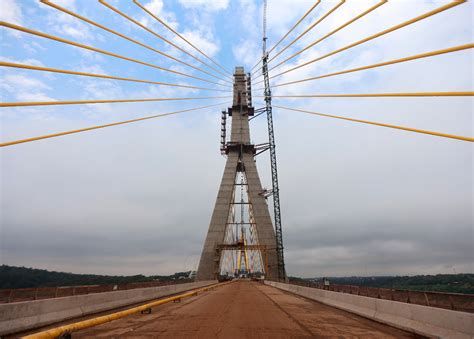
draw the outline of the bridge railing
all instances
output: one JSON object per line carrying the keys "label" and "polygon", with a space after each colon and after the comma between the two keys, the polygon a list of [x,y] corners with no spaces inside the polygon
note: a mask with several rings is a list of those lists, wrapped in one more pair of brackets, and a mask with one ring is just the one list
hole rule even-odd
{"label": "bridge railing", "polygon": [[28,288],[12,289],[0,289],[0,303],[7,303],[25,301],[65,297],[79,295],[83,295],[95,293],[100,293],[141,288],[154,287],[193,282],[189,279],[178,279],[180,280],[166,281],[158,281],[133,283],[117,284],[95,285],[69,286],[53,287]]}
{"label": "bridge railing", "polygon": [[381,288],[362,286],[347,285],[331,284],[326,286],[321,283],[317,283],[305,281],[290,281],[291,284],[315,288],[323,289],[331,291],[344,293],[375,298],[415,304],[434,307],[466,312],[474,313],[474,295],[468,294],[450,293],[423,291],[415,291],[395,289]]}

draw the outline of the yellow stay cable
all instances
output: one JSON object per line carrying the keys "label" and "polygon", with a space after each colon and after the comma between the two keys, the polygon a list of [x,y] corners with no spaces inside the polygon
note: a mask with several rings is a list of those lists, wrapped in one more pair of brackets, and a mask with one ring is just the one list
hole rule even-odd
{"label": "yellow stay cable", "polygon": [[309,81],[325,78],[333,76],[355,72],[394,64],[401,63],[418,59],[449,53],[470,49],[474,48],[474,43],[469,43],[471,44],[467,44],[453,47],[420,54],[415,55],[407,57],[374,64],[342,71],[336,72],[314,77],[307,78],[295,81],[285,83],[277,84],[271,87],[277,87]]}
{"label": "yellow stay cable", "polygon": [[329,11],[319,19],[311,25],[302,33],[290,43],[286,46],[270,59],[269,60],[268,62],[270,62],[276,58],[295,43],[297,41],[305,35],[316,26],[334,12],[345,3],[345,0],[339,0],[341,1],[337,4]]}
{"label": "yellow stay cable", "polygon": [[145,7],[138,2],[137,0],[133,0],[134,3],[157,21],[184,41],[209,60],[224,71],[225,72],[231,75],[228,71],[213,59],[210,57],[200,49],[193,44],[188,40],[167,24],[161,19],[155,15]]}
{"label": "yellow stay cable", "polygon": [[203,109],[218,106],[226,103],[220,103],[218,104],[212,105],[194,108],[161,114],[155,115],[134,119],[117,122],[108,124],[100,125],[84,128],[45,135],[29,138],[0,143],[0,147],[12,146],[17,144],[31,142],[44,139],[51,138],[77,133],[98,129],[120,125],[141,121],[163,117],[176,114],[181,113]]}
{"label": "yellow stay cable", "polygon": [[274,78],[295,70],[326,58],[359,45],[384,35],[417,22],[442,12],[459,5],[465,2],[467,0],[456,0],[452,2],[433,10],[416,17],[375,34],[329,53],[317,58],[311,60],[300,65],[294,67],[283,72],[276,74],[270,78]]}
{"label": "yellow stay cable", "polygon": [[136,20],[122,12],[116,8],[109,4],[104,0],[98,0],[103,5],[116,13],[126,19],[145,30],[156,37],[165,42],[184,53],[204,65],[212,69],[218,73],[222,75],[227,77],[227,75],[222,73],[217,69],[208,64],[195,56],[185,50],[169,40],[150,29]]}
{"label": "yellow stay cable", "polygon": [[0,21],[0,26],[6,27],[12,29],[20,31],[48,39],[60,42],[106,55],[112,56],[121,59],[157,69],[160,70],[191,78],[202,81],[222,86],[224,85],[205,79],[194,76],[184,73],[176,71],[135,59],[124,56],[110,52],[104,50],[65,39],[37,31],[13,24],[2,21]]}
{"label": "yellow stay cable", "polygon": [[201,292],[206,291],[232,283],[233,281],[211,284],[201,288],[192,290],[175,295],[166,297],[137,306],[112,313],[97,316],[84,320],[82,320],[57,327],[50,328],[45,330],[24,336],[23,339],[54,339],[64,337],[69,335],[73,332],[110,322],[128,316],[149,310],[150,310],[154,307],[174,301],[179,301],[182,299],[194,296]]}
{"label": "yellow stay cable", "polygon": [[382,0],[362,13],[356,16],[342,25],[315,41],[299,51],[293,54],[284,60],[268,70],[270,71],[282,65],[300,54],[313,47],[322,41],[326,39],[339,31],[344,28],[350,25],[373,11],[383,5],[387,3],[388,0]]}
{"label": "yellow stay cable", "polygon": [[[287,37],[303,20],[320,4],[321,0],[317,0],[312,6],[311,8],[307,10],[305,14],[300,18],[284,36],[267,52],[270,53]],[[261,61],[258,61],[251,70],[252,73],[257,66],[258,66]]]}
{"label": "yellow stay cable", "polygon": [[170,55],[141,42],[127,36],[114,30],[100,24],[92,20],[82,16],[58,5],[53,3],[48,0],[39,0],[44,4],[52,7],[58,10],[88,23],[120,37],[145,48],[161,55],[172,60],[192,68],[215,78],[221,80],[228,82],[228,81],[204,70],[198,67],[192,65]]}
{"label": "yellow stay cable", "polygon": [[331,118],[344,120],[348,121],[361,123],[384,127],[396,129],[418,133],[426,134],[440,137],[449,138],[464,141],[470,142],[474,142],[474,138],[443,133],[412,128],[408,127],[393,125],[364,120],[349,118],[310,111],[280,106],[275,105],[272,107],[287,110],[301,112],[319,116]]}
{"label": "yellow stay cable", "polygon": [[[358,97],[449,97],[470,96],[474,96],[474,91],[461,91],[459,92],[422,92],[388,93],[376,93],[354,94],[317,94],[295,95],[272,95],[272,98],[323,98]],[[264,96],[255,96],[258,97],[266,97]]]}
{"label": "yellow stay cable", "polygon": [[139,79],[107,75],[103,74],[99,74],[82,72],[60,69],[44,67],[17,63],[5,62],[0,61],[0,67],[8,67],[25,69],[32,70],[50,72],[82,76],[101,78],[105,79],[114,80],[126,81],[159,85],[164,86],[170,86],[174,87],[194,89],[203,90],[225,92],[230,92],[233,90],[217,89],[200,87],[183,84],[177,84],[161,82],[156,81]]}
{"label": "yellow stay cable", "polygon": [[32,102],[0,102],[0,107],[13,107],[36,106],[66,105],[87,104],[113,103],[126,103],[147,102],[170,101],[181,101],[194,100],[213,99],[228,98],[232,96],[219,96],[217,97],[200,97],[178,98],[161,98],[139,99],[129,99],[107,100],[85,100],[63,101],[54,101]]}

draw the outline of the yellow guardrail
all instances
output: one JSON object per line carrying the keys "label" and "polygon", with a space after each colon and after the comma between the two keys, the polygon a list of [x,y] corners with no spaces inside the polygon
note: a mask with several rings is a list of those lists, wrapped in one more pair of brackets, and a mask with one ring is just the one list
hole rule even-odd
{"label": "yellow guardrail", "polygon": [[192,290],[178,295],[162,299],[125,310],[106,315],[69,324],[61,326],[22,337],[29,339],[52,338],[56,338],[65,334],[70,333],[95,326],[125,317],[130,315],[149,310],[154,307],[177,300],[197,295],[197,293],[207,291],[213,288],[223,286],[232,282],[231,280],[230,282],[220,283],[210,285],[197,289]]}

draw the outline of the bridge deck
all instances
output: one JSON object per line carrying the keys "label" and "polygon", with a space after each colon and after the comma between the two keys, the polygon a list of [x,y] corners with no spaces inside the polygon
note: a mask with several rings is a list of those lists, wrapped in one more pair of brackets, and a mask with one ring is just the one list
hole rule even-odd
{"label": "bridge deck", "polygon": [[196,297],[184,299],[179,303],[166,304],[153,309],[151,314],[137,314],[75,333],[72,337],[145,337],[202,338],[219,337],[258,338],[267,337],[276,338],[299,337],[332,336],[375,338],[414,338],[412,334],[318,303],[293,295],[275,288],[254,282],[240,281],[200,294]]}

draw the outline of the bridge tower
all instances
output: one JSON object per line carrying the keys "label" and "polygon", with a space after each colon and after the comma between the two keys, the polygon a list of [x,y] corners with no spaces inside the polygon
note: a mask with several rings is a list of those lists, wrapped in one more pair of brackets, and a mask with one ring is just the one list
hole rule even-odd
{"label": "bridge tower", "polygon": [[[243,67],[236,67],[234,76],[233,99],[233,106],[223,113],[223,130],[221,142],[221,152],[227,155],[227,160],[209,227],[200,260],[196,280],[210,280],[215,279],[221,274],[229,273],[240,269],[235,262],[240,262],[239,257],[244,253],[249,259],[250,273],[263,272],[267,279],[278,280],[278,269],[275,232],[272,223],[266,199],[268,194],[262,187],[256,165],[255,155],[263,149],[269,148],[266,144],[258,145],[252,144],[250,140],[249,117],[254,115],[254,109],[251,102],[250,79],[245,73]],[[231,133],[230,140],[226,141],[225,129],[226,123],[226,115],[231,117]],[[245,235],[244,239],[241,234]]]}

